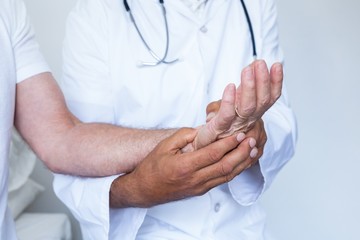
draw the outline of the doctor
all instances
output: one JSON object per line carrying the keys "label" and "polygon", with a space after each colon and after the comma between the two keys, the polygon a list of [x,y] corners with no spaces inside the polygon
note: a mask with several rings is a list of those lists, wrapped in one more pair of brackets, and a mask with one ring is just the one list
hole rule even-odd
{"label": "doctor", "polygon": [[[125,175],[94,179],[57,175],[54,184],[56,194],[70,209],[80,222],[84,239],[177,239],[182,240],[207,239],[266,239],[265,228],[265,215],[257,203],[258,199],[271,184],[278,173],[293,155],[296,141],[296,127],[294,115],[288,103],[285,86],[279,99],[271,97],[264,101],[258,96],[271,95],[273,79],[282,79],[281,63],[284,58],[279,46],[276,19],[276,11],[273,0],[257,0],[244,2],[236,0],[180,0],[154,1],[80,0],[69,16],[64,49],[64,74],[62,85],[69,108],[83,121],[102,121],[119,125],[128,131],[136,129],[168,129],[203,125],[208,119],[207,127],[219,117],[209,109],[207,117],[203,112],[209,102],[220,99],[225,88],[225,96],[232,96],[233,110],[230,130],[245,130],[257,142],[247,140],[257,151],[249,150],[250,157],[237,167],[238,173],[221,180],[214,176],[215,181],[209,191],[199,188],[202,184],[194,185],[192,179],[198,180],[199,175],[193,175],[188,170],[186,161],[166,161],[166,154],[154,161],[145,160],[135,166],[135,170]],[[147,136],[128,134],[123,140],[124,157],[139,162],[140,155],[151,137]],[[245,107],[241,99],[248,95],[254,105]],[[215,140],[232,132],[216,132]],[[170,147],[164,144],[156,147],[153,153]],[[181,173],[170,171],[175,164],[182,169]],[[252,62],[255,55],[264,60]],[[204,163],[199,159],[199,169]],[[199,133],[205,128],[199,127]],[[266,66],[271,66],[270,73]],[[236,90],[234,84],[239,85]]]}

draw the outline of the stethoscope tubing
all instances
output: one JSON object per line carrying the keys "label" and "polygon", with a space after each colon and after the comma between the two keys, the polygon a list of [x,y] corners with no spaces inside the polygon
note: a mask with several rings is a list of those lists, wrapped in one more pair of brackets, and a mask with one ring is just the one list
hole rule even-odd
{"label": "stethoscope tubing", "polygon": [[[168,53],[170,42],[169,35],[168,20],[167,22],[166,10],[164,4],[164,0],[159,0],[159,2],[162,8],[162,15],[163,15],[166,34],[166,44],[164,53],[162,57],[160,57],[151,49],[149,45],[144,38],[140,31],[129,6],[127,0],[123,0],[124,6],[126,11],[129,13],[131,21],[133,24],[141,40],[146,48],[150,54],[156,61],[157,62],[148,62],[140,61],[138,65],[141,66],[156,66],[162,63],[167,64],[171,64],[176,62],[180,59],[176,58],[175,60],[169,61],[166,60]],[[257,54],[256,47],[255,38],[254,34],[251,20],[246,6],[244,2],[244,0],[240,0],[241,3],[243,8],[246,19],[248,25],[251,38],[252,45],[253,57],[255,59],[257,58]]]}
{"label": "stethoscope tubing", "polygon": [[244,12],[248,25],[250,33],[252,45],[253,53],[253,58],[255,59],[257,58],[257,54],[256,47],[255,38],[254,34],[251,20],[246,6],[244,2],[244,0],[240,0],[243,8]]}

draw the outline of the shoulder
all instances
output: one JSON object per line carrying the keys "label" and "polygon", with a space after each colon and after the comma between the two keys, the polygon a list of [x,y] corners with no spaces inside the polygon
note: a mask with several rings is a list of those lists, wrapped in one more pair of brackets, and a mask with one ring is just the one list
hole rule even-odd
{"label": "shoulder", "polygon": [[117,2],[119,1],[99,0],[77,0],[77,1],[74,7],[71,12],[73,13],[85,15],[89,15],[89,17],[94,18],[98,18],[96,17],[101,16],[109,9],[109,5],[113,2]]}
{"label": "shoulder", "polygon": [[5,25],[9,32],[11,32],[16,25],[16,20],[19,19],[24,18],[26,17],[26,13],[24,3],[20,0],[0,0],[0,20],[3,25]]}
{"label": "shoulder", "polygon": [[[119,16],[123,16],[124,8],[121,1],[115,0],[78,0],[68,16],[66,26],[67,32],[66,36],[68,37],[70,31],[72,35],[73,34],[78,35],[78,32],[83,33],[88,35],[94,31],[98,34],[108,35],[110,30],[108,29],[118,29],[120,21],[118,20]],[[92,36],[96,38],[100,36]]]}
{"label": "shoulder", "polygon": [[111,14],[111,6],[108,5],[112,2],[118,2],[120,1],[98,0],[78,0],[68,16],[67,23],[67,28],[71,28],[73,24],[83,26],[85,27],[88,26],[92,28],[102,28],[106,27],[109,18]]}
{"label": "shoulder", "polygon": [[276,4],[274,0],[243,0],[243,1],[250,12],[256,13],[257,14],[261,16],[261,15],[265,14],[270,10],[274,8],[275,8]]}

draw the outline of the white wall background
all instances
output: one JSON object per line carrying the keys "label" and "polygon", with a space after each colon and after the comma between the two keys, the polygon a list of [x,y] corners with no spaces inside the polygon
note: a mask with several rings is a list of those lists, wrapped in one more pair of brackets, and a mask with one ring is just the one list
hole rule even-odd
{"label": "white wall background", "polygon": [[[360,132],[360,81],[359,77],[360,65],[360,13],[360,1],[352,0],[303,0],[299,1],[277,0],[278,6],[281,41],[286,57],[286,80],[292,104],[297,115],[300,133],[297,152],[292,162],[286,166],[262,201],[268,213],[269,227],[278,240],[360,240],[360,175],[358,171],[360,164],[358,152]],[[53,70],[55,77],[59,79],[61,75],[61,45],[64,34],[65,18],[76,0],[25,0],[44,54]],[[52,175],[38,162],[33,178],[41,182],[47,187],[47,191],[31,207],[30,211],[57,212],[68,212],[53,194],[51,187]],[[77,222],[72,220],[74,240],[81,240]]]}
{"label": "white wall background", "polygon": [[273,187],[264,199],[264,205],[268,211],[270,227],[280,240],[360,240],[360,175],[358,171],[360,167],[359,147],[360,126],[360,80],[358,71],[360,70],[360,29],[358,25],[360,21],[360,1],[354,0],[344,0],[340,1],[330,0],[304,0],[298,1],[278,0],[279,20],[282,44],[286,55],[287,72],[286,79],[290,93],[293,107],[297,114],[300,133],[296,156],[277,179]]}

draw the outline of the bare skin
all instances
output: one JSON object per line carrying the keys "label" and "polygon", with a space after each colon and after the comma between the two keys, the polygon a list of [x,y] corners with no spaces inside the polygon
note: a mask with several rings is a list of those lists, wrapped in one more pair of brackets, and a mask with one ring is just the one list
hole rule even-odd
{"label": "bare skin", "polygon": [[[70,113],[66,106],[63,95],[56,82],[50,73],[43,73],[25,80],[17,85],[16,90],[16,95],[15,126],[26,141],[39,157],[47,166],[52,172],[78,175],[83,176],[106,176],[131,171],[160,141],[174,133],[175,129],[163,130],[147,130],[122,128],[108,124],[90,123],[82,123]],[[137,141],[132,141],[133,138],[137,139]],[[130,140],[128,136],[133,136]]]}
{"label": "bare skin", "polygon": [[276,62],[271,68],[269,73],[265,61],[261,60],[257,60],[242,71],[241,78],[241,83],[235,91],[235,84],[230,84],[225,88],[222,100],[215,102],[209,104],[207,108],[207,124],[201,127],[192,147],[195,149],[201,148],[211,142],[231,135],[237,132],[248,132],[263,115],[277,100],[281,94],[283,75],[282,65]]}
{"label": "bare skin", "polygon": [[[209,190],[214,187],[231,180],[248,166],[251,162],[249,156],[251,149],[249,139],[243,140],[244,136],[232,136],[215,142],[199,150],[187,153],[184,153],[180,150],[189,143],[193,141],[196,135],[196,130],[192,129],[181,129],[172,136],[163,141],[136,167],[134,171],[118,178],[112,183],[110,194],[110,203],[111,207],[149,207],[163,203],[177,200],[192,196],[202,195]],[[183,136],[187,136],[185,142]]]}
{"label": "bare skin", "polygon": [[[206,125],[197,129],[181,129],[173,135],[175,129],[163,130],[145,130],[121,128],[106,124],[88,124],[82,123],[71,114],[66,107],[62,93],[50,73],[45,73],[34,76],[17,85],[15,124],[20,133],[45,163],[52,171],[87,176],[98,176],[107,175],[123,172],[132,172],[115,180],[112,185],[110,197],[111,207],[127,207],[132,206],[147,207],[162,203],[202,194],[214,187],[229,181],[237,175],[256,162],[261,155],[266,141],[266,135],[261,118],[262,114],[274,103],[267,98],[276,99],[280,89],[278,85],[269,85],[276,77],[272,76],[279,71],[271,70],[268,76],[254,63],[254,77],[245,80],[243,75],[242,84],[235,92],[234,86],[230,85],[225,89],[223,101],[210,104],[207,110],[209,117]],[[244,130],[238,128],[237,122],[247,123],[248,139],[241,133],[236,136],[231,134]],[[193,146],[193,150],[189,152],[182,152],[186,146]],[[202,137],[206,140],[200,144],[193,144]],[[238,106],[237,113],[241,116],[237,116],[233,106]]]}
{"label": "bare skin", "polygon": [[[16,127],[35,152],[53,172],[86,176],[103,176],[132,171],[160,141],[173,134],[176,129],[160,130],[152,130],[132,129],[97,123],[85,124],[81,122],[68,111],[62,94],[56,82],[50,73],[42,73],[17,84],[15,123]],[[203,147],[216,140],[236,132],[245,130],[238,126],[246,126],[251,127],[272,104],[276,98],[280,94],[282,74],[277,74],[275,64],[272,68],[269,75],[261,65],[261,60],[251,65],[255,76],[246,77],[244,69],[242,76],[242,83],[236,91],[236,96],[233,84],[228,86],[225,90],[219,113],[209,113],[210,119],[206,125],[200,127],[195,141],[184,148],[187,151],[192,151]],[[233,106],[238,106],[238,112],[242,117],[236,116]],[[252,106],[256,102],[256,107]]]}
{"label": "bare skin", "polygon": [[252,129],[256,122],[260,120],[263,115],[277,100],[281,96],[281,91],[283,78],[282,65],[276,62],[271,68],[269,73],[265,61],[261,60],[257,60],[242,71],[241,78],[241,83],[236,90],[234,84],[229,84],[225,89],[221,100],[209,104],[206,110],[207,118],[207,123],[200,127],[194,142],[184,148],[184,151],[192,151],[203,147],[210,143],[222,138],[227,137],[235,133],[241,132],[245,133]]}
{"label": "bare skin", "polygon": [[[262,154],[267,138],[263,122],[261,118],[265,111],[271,107],[280,96],[283,77],[281,64],[274,64],[269,73],[264,61],[257,61],[242,72],[242,83],[236,91],[234,85],[229,85],[224,91],[222,100],[210,104],[207,109],[208,119],[207,123],[189,136],[186,141],[181,141],[183,131],[179,131],[169,138],[160,143],[131,173],[117,178],[112,184],[110,192],[110,206],[118,208],[127,207],[148,207],[184,198],[203,194],[214,187],[229,181],[246,169],[256,163]],[[193,153],[200,154],[206,149],[208,156],[194,157]],[[243,140],[245,136],[242,131],[247,132],[247,138]]]}

